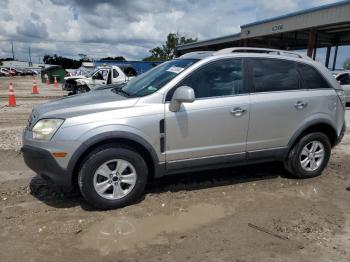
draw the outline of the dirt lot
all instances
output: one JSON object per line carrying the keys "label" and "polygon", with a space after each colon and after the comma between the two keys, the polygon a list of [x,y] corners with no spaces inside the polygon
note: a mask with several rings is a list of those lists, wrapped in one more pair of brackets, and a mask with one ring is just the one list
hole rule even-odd
{"label": "dirt lot", "polygon": [[[21,132],[33,105],[66,94],[49,86],[39,85],[40,95],[31,95],[31,78],[14,79],[14,86],[19,106],[15,108],[6,108],[8,79],[0,78],[0,261],[186,261],[350,261],[350,132],[347,133],[342,143],[334,149],[329,165],[321,177],[305,180],[292,179],[286,176],[280,164],[268,164],[183,175],[160,180],[149,185],[145,197],[139,203],[119,210],[103,211],[92,210],[76,192],[70,192],[47,184],[26,167],[19,152]],[[350,121],[350,110],[346,119]]]}

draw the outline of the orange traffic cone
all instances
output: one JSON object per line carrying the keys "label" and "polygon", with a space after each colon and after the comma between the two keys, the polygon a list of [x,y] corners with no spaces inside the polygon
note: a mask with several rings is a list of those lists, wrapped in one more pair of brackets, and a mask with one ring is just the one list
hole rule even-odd
{"label": "orange traffic cone", "polygon": [[8,106],[11,107],[15,107],[16,105],[16,101],[13,88],[12,82],[10,82],[9,87],[9,95]]}
{"label": "orange traffic cone", "polygon": [[46,85],[50,85],[49,79],[47,77],[46,81]]}
{"label": "orange traffic cone", "polygon": [[54,87],[57,88],[58,88],[58,84],[56,76],[54,78]]}
{"label": "orange traffic cone", "polygon": [[33,81],[32,94],[39,94],[38,89],[36,82],[35,77],[33,77]]}

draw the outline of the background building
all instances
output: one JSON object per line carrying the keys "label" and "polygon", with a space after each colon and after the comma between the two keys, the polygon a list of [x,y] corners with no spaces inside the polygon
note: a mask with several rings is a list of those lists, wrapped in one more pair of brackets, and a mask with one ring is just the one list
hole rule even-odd
{"label": "background building", "polygon": [[[307,55],[315,59],[318,48],[326,48],[326,54],[325,65],[332,68],[334,71],[338,53],[338,47],[344,45],[350,45],[350,1],[344,1],[336,3],[330,4],[285,15],[259,21],[241,26],[241,32],[236,34],[179,46],[176,49],[177,56],[188,52],[202,50],[218,50],[223,48],[240,46],[274,48],[288,50],[307,50]],[[330,61],[331,47],[334,47],[334,53],[332,61]]]}

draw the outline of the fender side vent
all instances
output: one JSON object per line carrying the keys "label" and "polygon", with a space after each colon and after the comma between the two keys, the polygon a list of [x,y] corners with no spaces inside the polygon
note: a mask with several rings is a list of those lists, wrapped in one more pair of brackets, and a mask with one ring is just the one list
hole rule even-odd
{"label": "fender side vent", "polygon": [[162,135],[160,138],[160,151],[162,154],[165,150],[165,137]]}
{"label": "fender side vent", "polygon": [[159,123],[160,139],[160,151],[162,154],[165,150],[165,120],[163,119],[161,119]]}
{"label": "fender side vent", "polygon": [[160,125],[159,129],[160,127],[160,134],[164,134],[165,132],[165,120],[163,119],[161,119],[160,122],[159,126]]}

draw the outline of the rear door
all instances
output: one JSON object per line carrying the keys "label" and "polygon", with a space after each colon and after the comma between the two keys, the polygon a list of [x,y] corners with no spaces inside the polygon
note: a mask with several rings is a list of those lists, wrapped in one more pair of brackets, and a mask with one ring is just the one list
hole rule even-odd
{"label": "rear door", "polygon": [[247,151],[251,153],[255,151],[260,151],[274,149],[278,150],[286,146],[296,129],[309,113],[309,102],[307,90],[302,88],[302,83],[301,78],[294,61],[269,58],[247,58],[249,66],[249,77],[251,89],[251,107],[250,120],[247,143]]}

